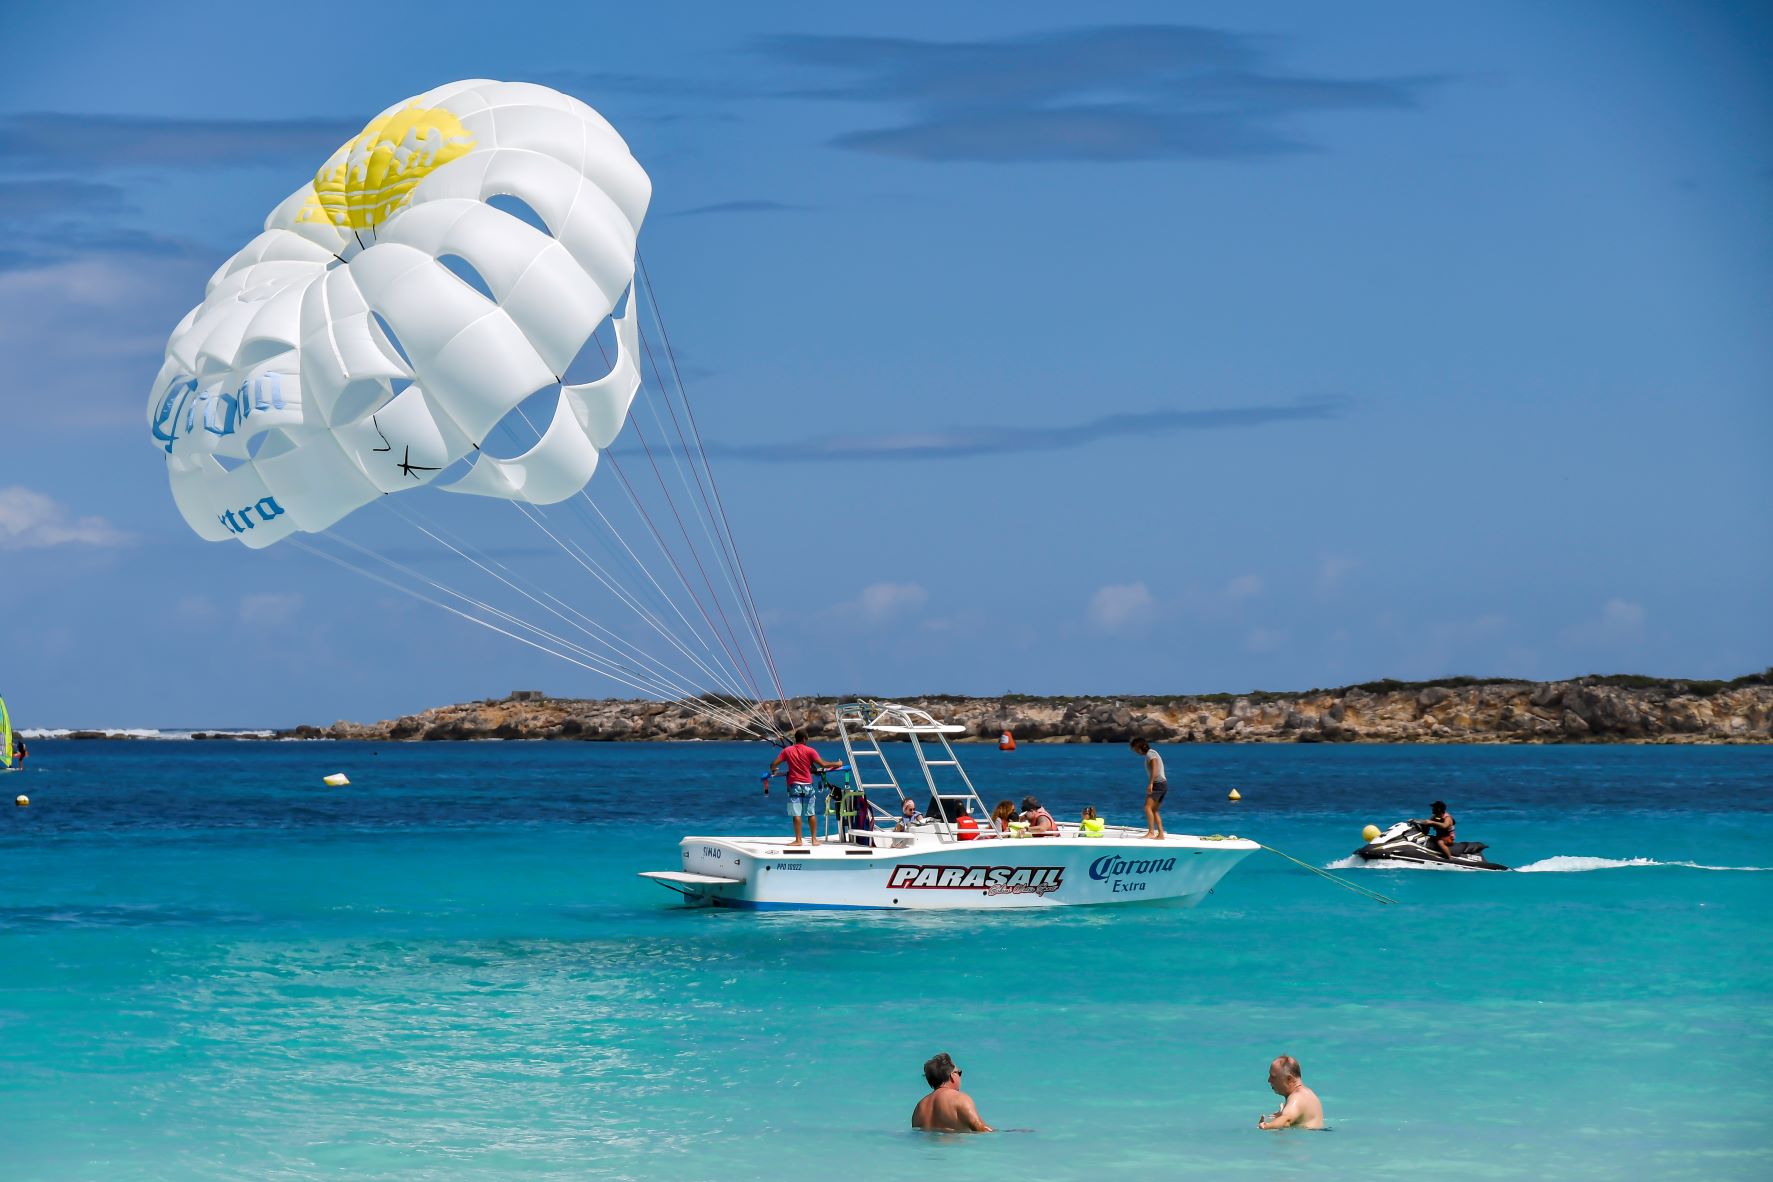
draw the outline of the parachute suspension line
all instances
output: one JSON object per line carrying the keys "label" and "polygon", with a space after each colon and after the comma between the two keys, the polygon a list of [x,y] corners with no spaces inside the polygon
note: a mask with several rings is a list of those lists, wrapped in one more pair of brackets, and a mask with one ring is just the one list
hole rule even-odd
{"label": "parachute suspension line", "polygon": [[[773,725],[755,704],[757,696],[754,692],[749,694],[736,683],[740,678],[736,669],[726,668],[724,677],[690,652],[629,593],[619,586],[615,580],[607,576],[581,547],[571,546],[544,523],[542,507],[513,501],[518,508],[533,524],[571,559],[576,562],[633,610],[654,627],[656,631],[700,668],[731,696],[736,699],[750,702],[748,710],[756,715],[760,722],[773,729]],[[707,641],[678,610],[679,619],[684,619],[685,626],[715,661],[719,663],[718,655],[708,646]],[[540,435],[534,424],[519,407],[518,415],[539,439]],[[697,604],[700,611],[701,605],[693,589],[684,581],[685,590]],[[604,521],[619,540],[620,533],[604,517]],[[709,627],[719,640],[718,632],[710,620]],[[632,549],[623,541],[623,546],[632,556]],[[646,571],[642,570],[651,580],[651,573]],[[708,614],[703,609],[702,614],[706,620]],[[677,610],[673,602],[672,609]]]}
{"label": "parachute suspension line", "polygon": [[[554,643],[554,648],[427,595],[413,587],[380,574],[364,566],[316,547],[297,536],[288,540],[296,546],[383,585],[562,660],[651,696],[661,693],[659,687],[624,675],[630,670],[481,601],[446,586],[406,566],[344,538],[334,537],[334,541],[399,571],[431,588]],[[681,699],[681,704],[699,714],[745,734],[756,734],[755,728],[746,720],[714,709],[701,699]]]}
{"label": "parachute suspension line", "polygon": [[[618,543],[636,568],[640,570],[659,598],[682,623],[686,633],[695,638],[709,656],[717,661],[719,657],[689,619],[684,614],[681,607],[659,582],[647,564],[636,554],[623,535],[596,504],[585,490],[581,489],[578,495],[584,503],[573,505],[589,530],[590,520],[583,510],[587,506],[598,517],[611,537]],[[665,624],[654,614],[638,603],[638,597],[634,597],[636,601],[635,611],[651,622],[655,628],[702,668],[707,669],[707,665],[677,642]],[[568,542],[587,563],[593,561],[577,543]],[[737,676],[722,667],[724,675],[731,677]],[[624,590],[618,586],[616,590],[620,593]]]}
{"label": "parachute suspension line", "polygon": [[[680,446],[668,449],[679,477],[687,489],[692,485],[696,496],[691,502],[708,543],[718,557],[722,575],[745,624],[751,643],[764,663],[780,699],[782,695],[780,682],[751,606],[736,580],[732,541],[729,533],[720,530],[702,470],[697,467],[697,451],[692,450],[671,394],[672,386],[666,379],[655,355],[651,341],[642,326],[639,339]],[[656,407],[651,407],[661,438],[666,438],[665,427]],[[657,304],[653,300],[654,318],[663,336],[663,326],[657,315]],[[639,286],[636,282],[630,293],[630,299],[639,300]],[[685,461],[689,466],[690,479],[684,476]],[[685,397],[679,382],[680,397]]]}
{"label": "parachute suspension line", "polygon": [[[601,635],[594,637],[624,659],[637,659],[652,667],[653,679],[659,682],[659,695],[679,700],[691,696],[691,692],[711,698],[730,711],[756,710],[739,704],[744,698],[742,691],[734,692],[729,682],[726,687],[736,702],[728,702],[712,692],[694,676],[675,669],[602,626],[542,587],[531,585],[535,591],[584,623],[573,625],[584,633],[587,625]],[[517,582],[530,583],[488,555],[480,554],[481,561],[465,551],[474,551],[475,547],[459,538],[449,539],[440,525],[401,514],[409,527],[417,530],[558,617],[561,612],[549,607]],[[651,623],[659,634],[719,685],[724,680],[680,644],[676,638],[647,612],[644,606],[632,603],[623,588],[605,573],[591,571],[600,582]],[[569,557],[578,562],[565,543],[529,512],[532,506],[511,502]],[[511,579],[490,568],[495,567],[511,575]]]}
{"label": "parachute suspension line", "polygon": [[[608,663],[590,654],[583,660],[467,612],[363,566],[310,544],[300,537],[290,537],[290,544],[389,588],[403,593],[458,617],[562,660],[645,693],[656,692],[605,667]],[[452,590],[375,553],[345,539],[335,539],[366,555],[407,571],[411,576],[471,605],[483,608],[496,616],[504,616],[498,610]],[[733,720],[718,719],[748,734],[755,733],[750,726]],[[709,716],[716,716],[705,706],[693,700],[684,704]],[[513,624],[546,636],[546,632],[514,620]]]}
{"label": "parachute suspension line", "polygon": [[[732,680],[729,671],[711,668],[685,647],[662,625],[650,611],[616,583],[582,548],[556,535],[536,511],[539,507],[513,501],[513,505],[539,530],[559,547],[566,556],[579,565],[658,632],[661,636],[694,664],[733,700],[728,702],[716,695],[711,696],[729,708],[758,714],[758,721],[765,721],[752,702]],[[673,675],[691,683],[699,693],[710,693],[708,689],[695,681],[693,677],[672,670]],[[548,594],[548,598],[560,602],[555,596]],[[582,614],[568,607],[577,616]],[[609,631],[598,625],[600,631]]]}
{"label": "parachute suspension line", "polygon": [[[735,604],[743,610],[744,602],[740,596],[722,546],[716,540],[711,524],[712,510],[707,505],[706,493],[702,491],[700,477],[696,471],[685,440],[681,449],[669,446],[663,419],[649,399],[648,405],[661,439],[666,441],[662,446],[669,456],[679,480],[686,490],[701,494],[701,504],[692,496],[687,498],[701,528],[702,535],[720,561],[717,565]],[[669,391],[657,364],[653,359],[651,346],[643,332],[640,338],[647,360],[651,366],[658,388],[676,426],[677,418],[669,395]],[[727,624],[728,635],[741,653],[746,650],[734,633],[723,607],[721,611],[722,621]],[[645,443],[645,436],[638,423],[634,423],[636,435]],[[690,475],[685,476],[684,461],[686,457],[691,458]],[[718,605],[722,602],[718,595],[710,586],[710,594]],[[748,618],[741,614],[742,619],[750,632]],[[753,632],[750,638],[754,647],[757,639]],[[682,429],[678,425],[678,437],[682,440]],[[748,674],[750,669],[748,656],[746,662]],[[703,570],[703,578],[707,581],[707,573]],[[679,516],[680,528],[684,524]]]}
{"label": "parachute suspension line", "polygon": [[[699,550],[691,540],[682,514],[679,510],[661,471],[649,442],[637,416],[631,413],[629,419],[634,434],[641,444],[660,490],[663,495],[682,536],[687,550],[697,569],[726,630],[724,639],[720,631],[709,618],[709,627],[735,665],[742,668],[745,682],[750,686],[753,697],[760,700],[763,696],[749,662],[743,655],[743,647],[738,641],[726,612],[725,606],[709,578]],[[686,578],[679,569],[680,578],[696,603],[699,611],[707,618],[706,610],[702,605],[699,597],[689,585]],[[594,337],[607,366],[609,359],[601,340]],[[654,527],[655,539],[671,558],[661,538]],[[687,490],[690,482],[683,479],[682,469],[680,464],[677,471]],[[661,381],[660,388],[669,403],[668,388]],[[630,300],[638,300],[638,294],[631,285]],[[639,506],[638,500],[630,485],[630,498]],[[620,465],[612,457],[612,462],[621,476]],[[656,422],[662,423],[654,407],[653,412]],[[652,528],[651,515],[642,510]],[[621,477],[625,486],[629,483],[625,476]],[[735,588],[733,593],[736,602],[739,598]],[[730,648],[725,642],[729,639],[733,642]],[[704,533],[708,531],[704,520]],[[671,562],[676,566],[676,561],[673,557]],[[715,545],[709,536],[710,545]],[[655,375],[658,368],[654,365]],[[694,500],[690,504],[694,509]]]}
{"label": "parachute suspension line", "polygon": [[[610,534],[617,539],[684,625],[685,632],[696,639],[716,665],[712,666],[683,645],[676,635],[628,589],[575,542],[560,535],[548,523],[545,507],[514,500],[512,504],[569,559],[581,567],[710,679],[713,685],[700,681],[695,675],[673,670],[675,676],[694,685],[697,692],[721,704],[724,709],[751,715],[766,732],[774,732],[776,724],[756,705],[756,697],[739,686],[737,672],[729,668],[647,569],[613,524],[597,510]],[[527,448],[528,442],[518,439],[509,420],[501,425],[514,444]],[[520,407],[516,414],[539,440],[540,432]],[[595,534],[580,505],[573,506],[587,530]],[[565,607],[558,597],[538,588],[551,599]],[[695,599],[694,590],[685,583],[683,589]],[[587,504],[597,508],[581,488]],[[666,696],[689,697],[686,691]]]}
{"label": "parachute suspension line", "polygon": [[[630,422],[647,455],[655,479],[671,510],[685,544],[703,577],[703,583],[723,620],[727,621],[726,636],[715,624],[701,596],[695,589],[633,483],[628,478],[613,451],[604,452],[609,464],[615,471],[630,504],[645,522],[656,546],[672,568],[680,585],[688,596],[732,666],[743,668],[742,679],[751,687],[750,695],[755,702],[764,699],[748,662],[739,657],[727,642],[728,637],[737,642],[724,608],[708,577],[697,548],[690,539],[685,525],[637,418],[630,414]],[[606,366],[612,364],[600,338],[594,337]],[[700,632],[692,629],[700,642],[707,647],[707,640]],[[772,719],[768,724],[773,731],[779,729]],[[710,657],[715,655],[710,647]]]}
{"label": "parachute suspension line", "polygon": [[[694,628],[677,603],[660,584],[648,566],[633,550],[619,531],[582,487],[578,495],[586,506],[601,520],[609,535],[619,543],[638,569],[644,574],[662,601],[668,605],[687,630],[693,633]],[[583,507],[575,505],[581,514],[581,518],[589,526],[589,519],[583,516]],[[697,639],[707,648],[706,642],[698,635]]]}
{"label": "parachute suspension line", "polygon": [[674,637],[653,612],[623,587],[592,557],[578,543],[554,534],[530,507],[518,504],[519,510],[541,531],[557,544],[568,557],[586,571],[718,685],[738,697],[743,697],[743,692],[733,681],[730,671],[709,666]]}
{"label": "parachute suspension line", "polygon": [[[615,472],[631,503],[644,519],[655,542],[672,567],[718,644],[726,651],[726,646],[706,609],[690,584],[680,565],[665,542],[652,516],[638,496],[613,452],[605,452],[605,458]],[[728,660],[734,660],[731,651],[727,650]]]}
{"label": "parachute suspension line", "polygon": [[709,461],[687,392],[650,275],[642,254],[636,251],[636,260],[680,397],[683,402],[690,427],[713,497],[744,595],[746,605],[762,645],[762,650],[777,690],[778,700],[794,717],[797,724],[799,720],[788,703],[758,607],[748,579],[712,465]]}
{"label": "parachute suspension line", "polygon": [[[561,647],[567,648],[588,660],[596,662],[595,669],[644,692],[657,693],[672,688],[639,671],[631,669],[619,662],[592,652],[581,645],[566,640],[485,601],[466,594],[345,538],[335,538],[339,544],[375,560],[447,595],[518,627],[541,636]],[[640,678],[649,684],[639,684],[634,678]],[[437,540],[436,535],[427,534]]]}
{"label": "parachute suspension line", "polygon": [[[658,597],[683,624],[685,630],[696,638],[711,658],[718,661],[719,657],[686,617],[675,599],[668,594],[647,562],[640,557],[619,530],[585,489],[578,492],[579,502],[573,506],[588,533],[604,539],[605,535],[593,528],[590,517],[593,513],[601,523],[608,537],[619,544],[634,568],[639,570]],[[647,619],[657,631],[706,672],[708,666],[676,640],[664,623],[638,603],[638,596],[628,593],[636,602],[633,609]],[[565,538],[566,544],[588,562],[592,561],[577,542]],[[774,721],[767,721],[773,733],[777,729]],[[614,588],[619,594],[626,591],[618,584]],[[753,704],[752,710],[761,715],[761,711]]]}
{"label": "parachute suspension line", "polygon": [[[606,646],[624,660],[636,660],[649,667],[648,674],[672,698],[688,697],[689,690],[683,683],[691,683],[690,688],[700,689],[692,679],[658,660],[543,589],[535,589],[559,608],[550,606],[513,579],[517,577],[508,567],[485,555],[478,558],[462,549],[465,544],[440,536],[440,531],[401,513],[410,527],[430,538],[519,594]],[[570,613],[576,620],[568,618],[562,611]]]}
{"label": "parachute suspension line", "polygon": [[[765,651],[737,584],[724,546],[716,537],[716,531],[713,527],[713,512],[694,465],[694,455],[683,435],[681,424],[673,409],[667,385],[656,361],[652,357],[651,345],[643,333],[641,340],[667,408],[672,410],[672,422],[677,429],[681,447],[666,446],[665,450],[670,454],[677,476],[687,490],[693,490],[689,500],[708,545],[720,559],[717,565],[726,588],[739,612],[747,638],[760,658],[764,657]],[[721,619],[727,626],[727,635],[741,654],[746,652],[745,646],[734,632],[728,616],[722,606]],[[750,660],[747,655],[744,659],[748,681],[754,688],[753,698],[761,701],[764,695],[756,689],[757,681],[751,670]],[[666,437],[665,425],[656,407],[650,407],[661,437]],[[644,433],[637,419],[633,419],[635,434],[645,442]],[[710,592],[718,605],[722,602],[717,592],[710,588]],[[684,473],[684,462],[687,458],[690,465],[690,476]],[[695,496],[699,492],[702,504],[698,505]],[[705,582],[707,578],[706,568],[701,568]],[[682,517],[678,516],[679,526],[683,528]],[[780,698],[780,687],[777,681],[776,687]]]}
{"label": "parachute suspension line", "polygon": [[[636,417],[631,415],[630,422],[634,434],[641,443],[655,477],[658,481],[687,548],[726,630],[725,636],[733,642],[730,648],[722,638],[721,643],[735,663],[743,669],[746,681],[754,697],[761,698],[762,694],[744,654],[732,651],[738,644],[724,606],[713,587],[699,553],[690,540],[685,522],[665,482],[645,433]],[[720,632],[716,628],[716,637],[720,639]]]}

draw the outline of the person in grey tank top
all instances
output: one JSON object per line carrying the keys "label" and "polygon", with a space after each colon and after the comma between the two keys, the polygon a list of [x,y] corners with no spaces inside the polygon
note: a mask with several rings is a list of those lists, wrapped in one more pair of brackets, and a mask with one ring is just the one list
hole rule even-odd
{"label": "person in grey tank top", "polygon": [[1165,836],[1160,811],[1168,787],[1162,757],[1151,748],[1147,740],[1141,737],[1130,741],[1131,748],[1143,757],[1146,767],[1148,780],[1144,808],[1148,828],[1143,837],[1148,839],[1163,840]]}

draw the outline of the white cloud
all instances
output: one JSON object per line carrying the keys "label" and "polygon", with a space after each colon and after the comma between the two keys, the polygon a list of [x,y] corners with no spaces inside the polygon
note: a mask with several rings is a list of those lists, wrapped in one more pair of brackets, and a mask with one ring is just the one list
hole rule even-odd
{"label": "white cloud", "polygon": [[1091,623],[1104,631],[1114,632],[1141,623],[1150,617],[1154,601],[1146,585],[1142,581],[1129,584],[1103,586],[1094,593],[1088,605],[1087,614]]}
{"label": "white cloud", "polygon": [[48,496],[19,486],[0,487],[0,547],[20,549],[43,548],[65,545],[115,546],[127,543],[130,537],[100,517],[75,517],[63,506]]}
{"label": "white cloud", "polygon": [[174,616],[183,623],[193,626],[203,626],[214,622],[219,614],[216,603],[211,597],[201,594],[193,594],[180,597],[174,608]]}
{"label": "white cloud", "polygon": [[303,605],[303,595],[298,592],[269,592],[245,595],[239,602],[238,611],[241,622],[275,627],[291,623]]}
{"label": "white cloud", "polygon": [[880,627],[915,612],[928,601],[928,592],[918,584],[882,582],[864,587],[856,598],[839,603],[821,613],[823,617],[845,627]]}
{"label": "white cloud", "polygon": [[912,584],[877,583],[864,588],[860,598],[860,605],[865,617],[875,622],[882,622],[908,611],[914,611],[927,601],[927,593],[920,585]]}
{"label": "white cloud", "polygon": [[1288,636],[1284,631],[1262,627],[1253,628],[1245,637],[1245,649],[1251,653],[1262,654],[1277,651],[1285,642]]}
{"label": "white cloud", "polygon": [[1263,593],[1265,584],[1261,576],[1253,573],[1238,576],[1229,581],[1225,588],[1224,595],[1234,601],[1252,598]]}
{"label": "white cloud", "polygon": [[1609,648],[1635,644],[1643,639],[1647,617],[1646,609],[1640,604],[1615,597],[1603,604],[1597,616],[1565,629],[1560,636],[1567,645],[1590,648]]}
{"label": "white cloud", "polygon": [[[9,359],[9,388],[39,392],[7,407],[9,427],[49,425],[144,432],[143,415],[147,387],[161,363],[165,341],[185,310],[202,299],[204,279],[220,259],[99,254],[45,267],[0,272],[0,355]],[[141,397],[92,398],[92,390],[141,390]]]}
{"label": "white cloud", "polygon": [[1317,590],[1321,593],[1327,594],[1338,589],[1347,575],[1360,565],[1356,559],[1342,555],[1325,555],[1320,560],[1316,581]]}

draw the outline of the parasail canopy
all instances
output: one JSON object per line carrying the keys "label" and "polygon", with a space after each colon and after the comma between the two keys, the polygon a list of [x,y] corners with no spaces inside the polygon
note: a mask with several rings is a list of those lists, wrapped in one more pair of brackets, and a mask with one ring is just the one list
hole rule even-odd
{"label": "parasail canopy", "polygon": [[[559,502],[582,489],[622,426],[640,381],[633,279],[637,236],[651,195],[650,181],[618,133],[596,111],[575,98],[532,84],[471,80],[446,84],[386,109],[271,213],[262,231],[214,273],[201,303],[174,330],[147,406],[153,443],[164,452],[173,495],[186,521],[202,537],[264,547],[298,532],[321,532],[372,500],[433,483],[448,491],[539,504]],[[532,448],[508,459],[480,451],[488,432],[531,395],[559,386],[552,419]],[[586,384],[564,384],[568,366],[617,307],[615,359],[607,374]],[[501,198],[527,205],[539,227]]]}
{"label": "parasail canopy", "polygon": [[[766,679],[782,700],[781,684],[645,268],[636,284],[637,242],[652,184],[617,131],[584,102],[539,85],[470,79],[438,87],[384,110],[268,215],[262,231],[216,271],[201,302],[174,329],[148,402],[148,422],[181,514],[201,537],[261,548],[284,540],[476,624],[744,733],[777,734],[784,724],[763,708]],[[594,582],[557,593],[456,530],[466,512],[428,523],[403,494],[428,487],[511,503],[572,579]],[[455,560],[452,577],[340,536],[332,527],[376,500]],[[629,512],[597,506],[584,489],[637,405],[647,407],[663,449],[656,451],[638,422],[632,427],[659,491],[651,497],[607,454]],[[678,402],[640,322],[648,308]],[[484,450],[495,427],[519,444],[513,456]],[[637,404],[643,358],[650,362],[657,396]],[[596,354],[595,380],[575,380]],[[610,321],[613,361],[598,330]],[[571,498],[561,517],[543,511]],[[295,535],[324,534],[326,546]]]}

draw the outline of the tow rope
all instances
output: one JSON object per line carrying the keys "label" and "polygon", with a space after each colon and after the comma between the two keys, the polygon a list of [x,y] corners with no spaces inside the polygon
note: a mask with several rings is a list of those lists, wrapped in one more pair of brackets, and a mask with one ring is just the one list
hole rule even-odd
{"label": "tow rope", "polygon": [[[1330,873],[1323,869],[1266,844],[1256,842],[1260,848],[1276,855],[1336,885],[1381,904],[1397,904],[1398,900]],[[1234,838],[1219,833],[1203,838],[1203,840],[1229,840]]]}

